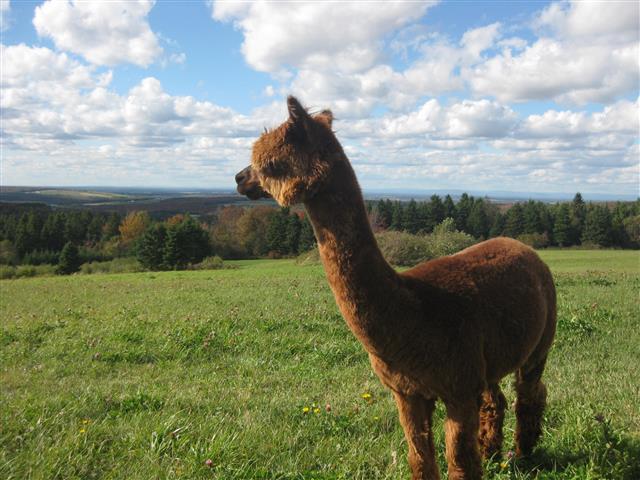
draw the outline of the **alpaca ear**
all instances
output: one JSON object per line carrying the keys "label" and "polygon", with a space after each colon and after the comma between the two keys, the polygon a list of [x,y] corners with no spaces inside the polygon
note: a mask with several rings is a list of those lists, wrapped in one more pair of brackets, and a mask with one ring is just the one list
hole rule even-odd
{"label": "alpaca ear", "polygon": [[294,96],[288,96],[287,101],[289,116],[288,122],[292,128],[288,131],[293,134],[300,140],[304,139],[306,136],[307,121],[310,117],[306,110]]}
{"label": "alpaca ear", "polygon": [[287,99],[287,104],[289,115],[289,120],[291,123],[295,123],[305,119],[309,116],[306,110],[300,103],[296,98],[290,95]]}
{"label": "alpaca ear", "polygon": [[330,129],[332,128],[333,115],[331,111],[332,110],[324,110],[314,116],[315,119],[323,123]]}

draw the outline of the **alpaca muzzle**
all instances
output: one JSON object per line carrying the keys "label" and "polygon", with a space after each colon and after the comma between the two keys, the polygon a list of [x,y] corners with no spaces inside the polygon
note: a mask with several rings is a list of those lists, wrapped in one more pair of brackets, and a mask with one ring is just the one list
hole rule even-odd
{"label": "alpaca muzzle", "polygon": [[261,198],[269,198],[272,196],[262,188],[257,175],[251,166],[248,166],[235,175],[235,180],[237,184],[237,192],[253,200],[257,200]]}

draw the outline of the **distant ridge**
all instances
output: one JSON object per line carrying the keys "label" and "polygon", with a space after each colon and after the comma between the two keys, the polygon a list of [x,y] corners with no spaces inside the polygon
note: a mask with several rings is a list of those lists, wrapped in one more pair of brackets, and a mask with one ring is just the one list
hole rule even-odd
{"label": "distant ridge", "polygon": [[[121,200],[133,202],[188,197],[225,197],[238,195],[233,188],[186,188],[86,186],[63,187],[59,186],[0,186],[0,200],[5,202],[36,201],[55,204],[59,202],[68,205],[74,203],[87,203],[80,201],[81,197],[104,203]],[[534,200],[547,202],[570,201],[577,192],[529,192],[466,190],[462,189],[448,190],[442,189],[422,190],[380,189],[363,189],[365,199],[372,200],[382,199],[411,200],[424,200],[435,194],[443,197],[450,194],[455,201],[464,193],[478,197],[486,197],[498,203]],[[639,195],[581,192],[584,201],[636,201]],[[60,202],[66,191],[69,197],[77,197]],[[107,198],[107,194],[112,195],[112,198]],[[58,202],[51,201],[54,197]],[[83,195],[74,195],[75,192]]]}

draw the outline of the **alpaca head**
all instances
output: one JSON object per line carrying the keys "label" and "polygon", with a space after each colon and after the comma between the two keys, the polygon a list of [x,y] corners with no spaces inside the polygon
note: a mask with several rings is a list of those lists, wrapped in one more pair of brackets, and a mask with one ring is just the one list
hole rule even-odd
{"label": "alpaca head", "polygon": [[271,196],[281,205],[285,206],[303,202],[311,198],[325,186],[333,163],[341,157],[334,154],[342,151],[331,129],[333,115],[327,110],[311,116],[293,96],[287,98],[289,118],[277,128],[267,131],[258,138],[253,147],[251,165],[239,173],[236,177],[239,192],[251,198],[260,198],[260,196]]}

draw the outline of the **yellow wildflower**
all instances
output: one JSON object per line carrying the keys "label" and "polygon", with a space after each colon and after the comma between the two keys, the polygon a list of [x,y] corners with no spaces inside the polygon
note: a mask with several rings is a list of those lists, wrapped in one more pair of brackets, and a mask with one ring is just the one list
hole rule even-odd
{"label": "yellow wildflower", "polygon": [[370,393],[366,392],[364,393],[362,393],[361,397],[366,400],[370,400],[372,397]]}
{"label": "yellow wildflower", "polygon": [[503,461],[500,465],[502,469],[503,469],[507,468],[508,464],[508,462],[507,461]]}
{"label": "yellow wildflower", "polygon": [[83,428],[81,428],[80,431],[80,433],[86,433],[86,430]]}
{"label": "yellow wildflower", "polygon": [[303,413],[308,413],[310,410],[311,409],[307,406],[306,406],[304,407],[303,408]]}
{"label": "yellow wildflower", "polygon": [[319,409],[321,408],[316,407],[313,409],[313,413],[315,414],[319,414],[321,410]]}

